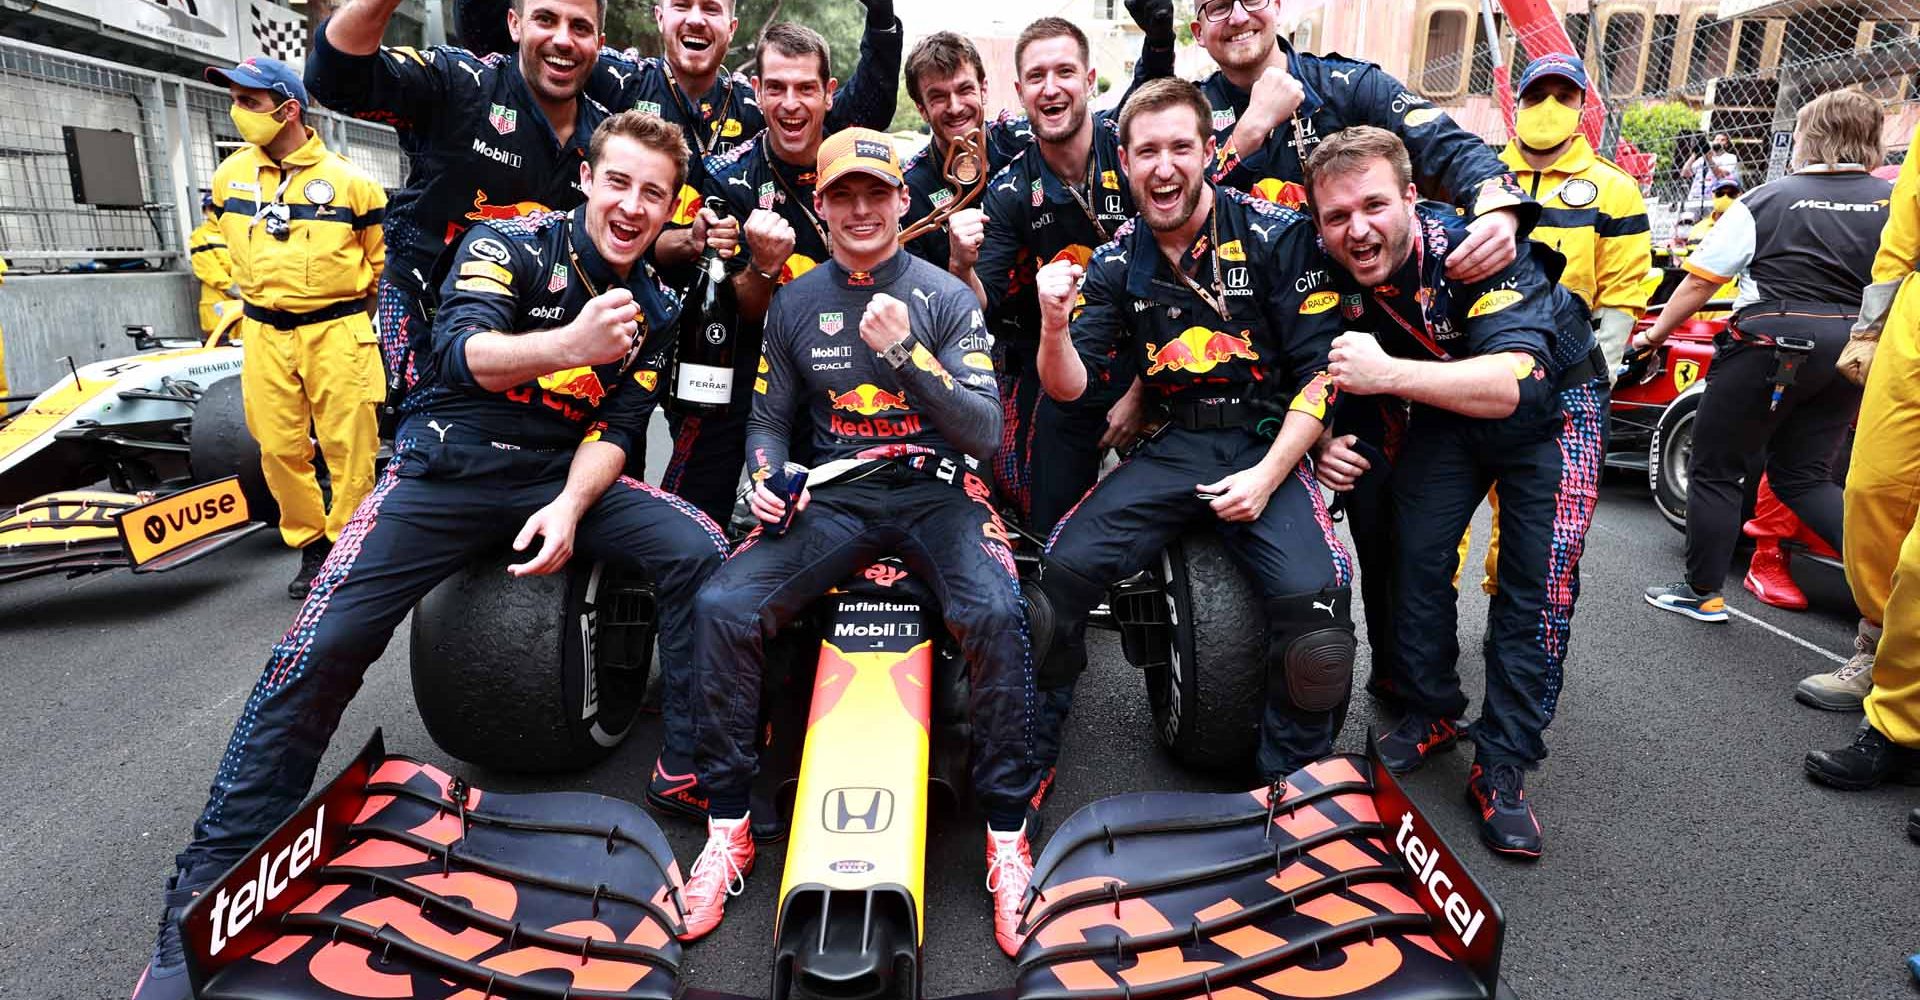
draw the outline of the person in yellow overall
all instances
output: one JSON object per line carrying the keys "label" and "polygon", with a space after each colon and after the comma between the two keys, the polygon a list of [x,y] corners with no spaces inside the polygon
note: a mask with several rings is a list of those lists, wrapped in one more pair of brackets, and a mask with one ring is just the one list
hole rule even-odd
{"label": "person in yellow overall", "polygon": [[202,190],[202,222],[193,231],[188,240],[192,270],[200,285],[198,305],[198,321],[203,335],[211,333],[225,313],[226,304],[235,301],[232,259],[216,213],[211,190]]}
{"label": "person in yellow overall", "polygon": [[[378,439],[377,405],[385,396],[385,375],[367,305],[386,257],[381,225],[387,199],[381,187],[359,168],[330,150],[303,120],[308,97],[299,75],[277,59],[251,58],[231,69],[208,69],[207,79],[228,85],[234,102],[229,114],[248,145],[226,158],[214,172],[212,190],[220,227],[228,245],[245,315],[238,327],[244,348],[243,386],[248,427],[260,445],[265,479],[281,509],[281,534],[287,545],[302,551],[301,569],[289,585],[289,596],[303,598],[356,507],[371,492]],[[314,437],[331,475],[332,504],[327,508],[313,470]]]}
{"label": "person in yellow overall", "polygon": [[[1812,779],[1843,790],[1868,789],[1885,781],[1920,785],[1920,528],[1916,527],[1916,504],[1920,502],[1920,277],[1920,162],[1910,155],[1899,171],[1859,316],[1837,364],[1843,375],[1864,385],[1844,500],[1843,555],[1847,579],[1862,617],[1853,671],[1838,682],[1864,691],[1865,722],[1847,747],[1809,752],[1804,765]],[[1908,817],[1908,835],[1920,841],[1919,808]]]}
{"label": "person in yellow overall", "polygon": [[[1530,237],[1555,249],[1567,260],[1559,282],[1583,301],[1594,316],[1594,333],[1611,371],[1621,364],[1634,324],[1647,308],[1651,289],[1646,282],[1652,259],[1651,233],[1646,206],[1637,182],[1621,168],[1597,154],[1579,128],[1588,84],[1583,61],[1571,55],[1551,54],[1530,62],[1519,80],[1514,135],[1499,158],[1513,170],[1517,185],[1542,206],[1541,217]],[[1481,586],[1487,595],[1497,591],[1498,531],[1498,488],[1487,495],[1494,513]],[[1459,559],[1465,565],[1472,529],[1461,538]]]}

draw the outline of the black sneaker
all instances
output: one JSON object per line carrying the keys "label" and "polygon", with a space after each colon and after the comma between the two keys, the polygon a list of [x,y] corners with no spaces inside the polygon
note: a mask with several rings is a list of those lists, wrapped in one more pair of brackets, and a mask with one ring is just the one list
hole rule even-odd
{"label": "black sneaker", "polygon": [[1816,750],[1808,753],[1805,760],[1805,770],[1815,781],[1844,790],[1862,790],[1872,788],[1887,780],[1906,785],[1920,785],[1920,751],[1894,743],[1869,724],[1861,726],[1848,746],[1829,751]]}
{"label": "black sneaker", "polygon": [[301,549],[301,567],[287,588],[289,597],[298,600],[303,600],[311,590],[312,582],[330,554],[333,544],[323,537],[310,543]]}
{"label": "black sneaker", "polygon": [[1497,763],[1486,769],[1476,762],[1471,768],[1466,795],[1479,814],[1479,834],[1484,844],[1497,853],[1530,860],[1539,858],[1542,851],[1542,836],[1540,826],[1525,796],[1522,769],[1510,763]]}
{"label": "black sneaker", "polygon": [[645,800],[648,805],[662,812],[703,822],[707,819],[709,797],[690,764],[682,762],[668,762],[663,754],[657,761],[645,792]]}
{"label": "black sneaker", "polygon": [[199,887],[178,888],[183,873],[178,872],[169,879],[163,898],[163,911],[155,944],[148,964],[133,991],[132,1000],[191,1000],[192,992],[186,965],[180,922],[185,911],[199,895]]}
{"label": "black sneaker", "polygon": [[1464,726],[1460,721],[1434,718],[1414,713],[1404,717],[1400,724],[1377,739],[1376,744],[1380,757],[1391,772],[1397,775],[1411,772],[1424,764],[1433,754],[1452,749],[1463,733]]}

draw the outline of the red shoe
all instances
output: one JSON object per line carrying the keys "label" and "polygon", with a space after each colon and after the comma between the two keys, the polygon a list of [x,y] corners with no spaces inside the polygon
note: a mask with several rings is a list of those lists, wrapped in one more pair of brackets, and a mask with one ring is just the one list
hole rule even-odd
{"label": "red shoe", "polygon": [[1754,551],[1744,582],[1744,587],[1763,603],[1788,610],[1804,610],[1808,605],[1807,598],[1791,577],[1785,553],[1778,545],[1763,541]]}
{"label": "red shoe", "polygon": [[1013,958],[1025,938],[1019,931],[1022,905],[1033,875],[1032,857],[1024,823],[1018,833],[1004,834],[989,830],[987,834],[987,871],[986,888],[993,895],[994,927],[996,942],[1005,954]]}
{"label": "red shoe", "polygon": [[722,920],[726,898],[743,892],[746,875],[753,869],[755,850],[749,817],[733,820],[708,820],[709,835],[705,845],[690,870],[682,891],[685,908],[685,929],[678,936],[681,941],[697,940],[713,930]]}

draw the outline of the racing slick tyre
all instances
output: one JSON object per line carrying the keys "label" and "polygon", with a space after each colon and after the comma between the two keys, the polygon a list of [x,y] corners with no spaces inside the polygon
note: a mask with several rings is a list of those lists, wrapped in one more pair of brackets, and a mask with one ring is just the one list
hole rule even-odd
{"label": "racing slick tyre", "polygon": [[1166,648],[1150,652],[1157,663],[1144,671],[1156,738],[1178,760],[1190,766],[1221,770],[1245,767],[1255,752],[1264,696],[1266,627],[1258,596],[1215,533],[1196,531],[1175,541],[1163,552],[1159,572],[1169,627],[1153,631]]}
{"label": "racing slick tyre", "polygon": [[1654,429],[1649,447],[1647,469],[1649,490],[1663,518],[1678,531],[1685,532],[1687,491],[1696,415],[1706,384],[1701,381],[1674,399],[1662,413]]}
{"label": "racing slick tyre", "polygon": [[567,572],[515,579],[504,568],[520,557],[504,553],[478,560],[441,583],[414,607],[409,659],[417,708],[430,736],[446,752],[477,765],[506,772],[545,773],[582,769],[604,758],[628,736],[645,696],[653,657],[655,610],[653,589],[646,582],[622,577],[606,565],[577,562]]}
{"label": "racing slick tyre", "polygon": [[274,525],[279,523],[279,508],[265,481],[259,446],[246,425],[241,378],[227,377],[209,385],[195,405],[189,432],[189,466],[194,479],[201,483],[236,474],[252,519]]}

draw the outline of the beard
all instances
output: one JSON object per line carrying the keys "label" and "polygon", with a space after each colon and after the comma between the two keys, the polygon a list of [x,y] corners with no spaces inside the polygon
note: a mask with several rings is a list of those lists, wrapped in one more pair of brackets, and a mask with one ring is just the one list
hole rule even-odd
{"label": "beard", "polygon": [[1185,179],[1185,187],[1179,204],[1171,210],[1164,212],[1155,208],[1150,195],[1151,185],[1147,185],[1145,190],[1135,190],[1134,194],[1135,202],[1148,226],[1156,232],[1163,232],[1177,229],[1189,221],[1196,210],[1201,197],[1202,186],[1193,179]]}

